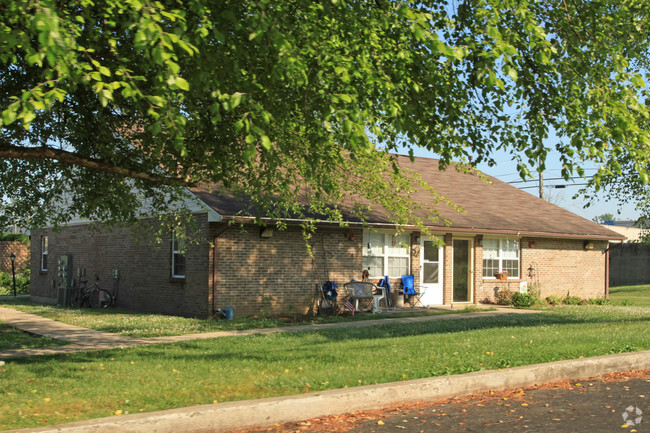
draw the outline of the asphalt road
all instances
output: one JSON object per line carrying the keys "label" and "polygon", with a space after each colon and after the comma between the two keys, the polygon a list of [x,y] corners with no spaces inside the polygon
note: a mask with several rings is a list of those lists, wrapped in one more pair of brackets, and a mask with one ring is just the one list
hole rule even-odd
{"label": "asphalt road", "polygon": [[325,432],[343,431],[355,433],[376,433],[483,432],[494,433],[517,432],[540,432],[547,433],[562,432],[588,433],[613,432],[650,433],[650,371],[608,375],[601,378],[554,383],[529,389],[491,393],[434,403],[422,403],[400,408],[364,412],[301,422],[261,429],[254,431],[289,432]]}

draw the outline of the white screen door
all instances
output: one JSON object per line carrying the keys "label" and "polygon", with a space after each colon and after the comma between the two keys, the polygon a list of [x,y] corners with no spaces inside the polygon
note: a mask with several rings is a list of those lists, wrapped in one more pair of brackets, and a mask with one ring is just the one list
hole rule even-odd
{"label": "white screen door", "polygon": [[443,305],[443,248],[437,246],[435,241],[423,237],[421,241],[421,264],[420,279],[422,288],[426,291],[421,300],[423,305]]}

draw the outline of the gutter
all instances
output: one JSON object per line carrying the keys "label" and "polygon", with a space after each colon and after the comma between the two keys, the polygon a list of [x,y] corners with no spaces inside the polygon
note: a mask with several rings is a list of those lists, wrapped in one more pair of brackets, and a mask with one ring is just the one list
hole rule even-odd
{"label": "gutter", "polygon": [[[594,234],[572,234],[541,232],[494,229],[467,227],[451,227],[429,226],[427,227],[431,232],[450,233],[457,233],[473,235],[476,234],[490,234],[512,236],[521,236],[584,240],[592,240],[623,241],[628,238],[621,235],[613,236]],[[339,226],[343,225],[365,227],[371,227],[379,229],[393,229],[398,227],[403,230],[420,230],[418,226],[404,225],[399,225],[387,223],[354,222],[332,221],[317,221],[318,224],[328,226]],[[255,221],[255,217],[231,216],[222,216],[224,221],[243,223],[251,223]],[[288,218],[280,220],[287,223],[303,223],[310,220]],[[265,223],[274,223],[279,220],[263,217],[258,219]]]}

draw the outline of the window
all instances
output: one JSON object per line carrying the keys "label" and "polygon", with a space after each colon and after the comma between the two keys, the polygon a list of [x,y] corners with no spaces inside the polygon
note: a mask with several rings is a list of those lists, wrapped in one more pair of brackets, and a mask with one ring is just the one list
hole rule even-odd
{"label": "window", "polygon": [[423,240],[423,247],[421,252],[422,262],[422,284],[438,284],[440,281],[440,260],[439,247],[437,243],[431,240]]}
{"label": "window", "polygon": [[512,239],[483,239],[483,278],[494,278],[496,273],[500,272],[507,271],[509,278],[519,278],[520,274],[519,270],[520,266],[519,241]]}
{"label": "window", "polygon": [[48,257],[48,236],[42,236],[41,239],[41,271],[47,271],[48,269],[48,265],[47,261]]}
{"label": "window", "polygon": [[172,278],[185,278],[185,243],[184,239],[177,237],[175,231],[172,236]]}
{"label": "window", "polygon": [[387,275],[395,278],[410,274],[410,254],[409,250],[410,242],[410,234],[404,234],[395,235],[391,233],[379,232],[372,232],[364,229],[363,268],[369,272],[369,277],[374,278],[382,277]]}

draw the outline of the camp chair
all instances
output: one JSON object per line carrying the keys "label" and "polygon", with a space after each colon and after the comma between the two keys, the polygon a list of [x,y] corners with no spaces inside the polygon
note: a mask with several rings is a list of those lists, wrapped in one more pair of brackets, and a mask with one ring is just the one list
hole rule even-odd
{"label": "camp chair", "polygon": [[417,286],[417,292],[414,283],[414,275],[406,275],[401,277],[402,283],[402,287],[404,294],[408,296],[408,301],[413,308],[418,302],[423,308],[425,304],[422,304],[421,299],[424,294],[425,290],[423,287]]}
{"label": "camp chair", "polygon": [[[320,309],[324,312],[328,311],[337,313],[340,311],[337,303],[338,291],[337,292],[338,287],[335,282],[331,281],[327,281],[321,288],[323,298],[320,304]],[[326,307],[327,304],[330,307]]]}
{"label": "camp chair", "polygon": [[385,296],[386,295],[385,301],[387,309],[392,306],[391,289],[391,287],[388,276],[386,276],[376,285],[379,287],[384,287],[386,290]]}

